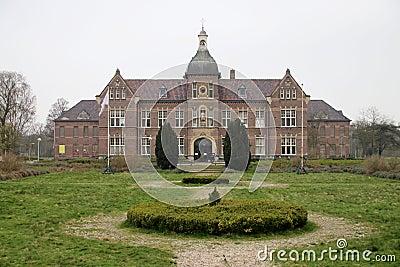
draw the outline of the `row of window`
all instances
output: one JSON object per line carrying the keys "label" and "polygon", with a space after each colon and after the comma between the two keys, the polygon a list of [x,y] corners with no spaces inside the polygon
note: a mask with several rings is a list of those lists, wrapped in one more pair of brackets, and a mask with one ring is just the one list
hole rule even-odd
{"label": "row of window", "polygon": [[[335,137],[336,132],[334,124],[329,127],[329,134],[328,136],[333,137]],[[339,137],[344,137],[345,135],[345,128],[344,126],[340,126],[339,131]],[[322,137],[326,136],[326,129],[324,125],[320,127],[320,136]]]}
{"label": "row of window", "polygon": [[340,144],[338,149],[340,150],[338,152],[336,144],[330,144],[328,145],[324,144],[320,144],[319,147],[320,158],[324,158],[328,156],[326,152],[327,150],[327,146],[329,149],[329,156],[332,157],[338,157],[336,156],[345,157],[346,155],[345,144]]}
{"label": "row of window", "polygon": [[[296,137],[282,137],[281,142],[281,155],[296,155]],[[125,151],[125,141],[123,137],[110,137],[110,155],[124,155]],[[85,155],[89,155],[91,152],[93,156],[98,154],[98,145],[96,144],[91,145],[91,151],[90,150],[90,146],[87,144],[80,145],[78,144],[73,144],[73,156]],[[141,137],[141,155],[151,155],[151,137]],[[265,155],[265,137],[256,137],[255,142],[255,155]],[[185,154],[184,149],[184,137],[178,137],[178,147],[179,155],[182,156]],[[66,152],[66,146],[62,144],[59,147],[59,154],[63,156]],[[325,156],[325,146],[321,147],[320,154]],[[221,151],[223,151],[224,137],[221,137]],[[331,153],[335,154],[332,149],[332,144],[331,147]],[[344,146],[340,148],[344,151]]]}
{"label": "row of window", "polygon": [[285,89],[281,88],[280,91],[280,99],[285,100],[283,99],[290,100],[296,100],[297,98],[297,90],[295,88],[291,89]]}
{"label": "row of window", "polygon": [[[199,109],[192,109],[192,127],[214,127],[214,111],[203,107]],[[141,127],[146,128],[151,127],[151,123],[150,110],[141,110]],[[255,127],[265,127],[265,110],[256,110],[255,114],[256,118]],[[175,127],[184,127],[184,110],[178,109],[175,112]],[[231,110],[221,110],[221,118],[222,126],[227,127],[231,120]],[[168,115],[167,110],[158,110],[158,127],[160,127],[166,122]],[[247,128],[248,122],[248,110],[238,110],[238,117]]]}
{"label": "row of window", "polygon": [[[89,137],[89,126],[83,126],[82,138],[83,137]],[[79,132],[79,128],[78,126],[74,126],[73,129],[73,137],[78,137],[80,136]],[[59,131],[59,137],[63,138],[64,136],[65,138],[65,128],[64,126],[60,126]],[[97,137],[98,135],[98,126],[93,126],[92,129],[92,135],[90,136]]]}
{"label": "row of window", "polygon": [[122,99],[122,100],[126,99],[126,92],[125,88],[110,88],[109,91],[109,98],[112,99]]}

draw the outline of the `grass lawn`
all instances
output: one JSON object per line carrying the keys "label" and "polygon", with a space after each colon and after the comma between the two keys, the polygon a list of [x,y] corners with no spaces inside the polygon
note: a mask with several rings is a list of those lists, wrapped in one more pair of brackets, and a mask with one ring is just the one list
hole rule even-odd
{"label": "grass lawn", "polygon": [[[63,225],[70,220],[102,213],[107,214],[115,212],[127,211],[133,204],[155,201],[137,188],[133,187],[135,183],[129,174],[102,175],[97,169],[89,172],[77,173],[54,173],[21,179],[0,182],[0,266],[14,266],[18,265],[33,266],[173,266],[173,252],[165,248],[158,249],[142,246],[129,246],[65,235]],[[346,218],[356,223],[360,222],[374,228],[372,236],[360,239],[347,240],[349,247],[361,250],[369,249],[376,254],[394,254],[398,263],[400,259],[400,182],[398,181],[344,173],[340,174],[323,173],[298,176],[294,174],[280,173],[271,173],[265,182],[272,183],[288,184],[288,187],[259,188],[255,193],[249,193],[247,189],[235,189],[228,194],[228,198],[249,199],[262,199],[281,200],[305,206],[311,212]],[[166,173],[170,181],[178,181],[188,174]],[[335,266],[348,266],[346,262],[325,262],[324,265]],[[316,245],[316,250],[326,249],[330,246],[335,247],[335,243]],[[396,263],[384,263],[380,265],[375,262],[369,266],[397,266]],[[353,266],[364,266],[366,262],[354,263]],[[244,185],[249,182],[239,182]],[[314,266],[309,261],[307,265]]]}

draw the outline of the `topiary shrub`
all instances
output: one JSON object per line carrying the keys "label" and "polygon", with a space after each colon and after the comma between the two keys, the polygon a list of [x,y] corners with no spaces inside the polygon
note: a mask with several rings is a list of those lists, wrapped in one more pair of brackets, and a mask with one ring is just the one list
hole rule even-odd
{"label": "topiary shrub", "polygon": [[176,167],[178,163],[178,144],[177,137],[175,133],[172,129],[169,123],[167,123],[160,128],[156,137],[156,144],[155,151],[157,166],[163,169],[172,169]]}
{"label": "topiary shrub", "polygon": [[207,205],[199,207],[177,207],[158,202],[147,204],[140,204],[133,207],[127,212],[127,222],[136,227],[143,228],[152,229],[160,231],[172,231],[178,233],[203,233],[216,235],[233,233],[240,234],[269,233],[288,230],[298,228],[304,226],[307,221],[307,212],[305,208],[300,206],[281,202],[262,200],[223,200],[217,205]]}

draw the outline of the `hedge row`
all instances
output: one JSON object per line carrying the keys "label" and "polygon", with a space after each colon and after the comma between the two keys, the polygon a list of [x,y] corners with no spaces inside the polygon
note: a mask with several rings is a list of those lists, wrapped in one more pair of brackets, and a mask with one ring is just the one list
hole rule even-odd
{"label": "hedge row", "polygon": [[370,175],[372,176],[382,178],[386,178],[391,179],[400,180],[400,172],[396,172],[382,171],[377,171]]}
{"label": "hedge row", "polygon": [[184,178],[182,179],[182,183],[187,184],[208,184],[213,182],[216,184],[229,184],[229,179],[224,178],[220,178],[202,177],[191,177],[189,178]]}
{"label": "hedge row", "polygon": [[21,178],[32,176],[35,176],[49,173],[49,171],[45,170],[25,169],[27,170],[22,170],[13,172],[6,174],[0,174],[0,180],[5,180]]}
{"label": "hedge row", "polygon": [[262,200],[224,200],[215,206],[189,207],[191,208],[170,206],[159,202],[147,204],[140,204],[133,207],[127,212],[127,221],[135,227],[151,229],[162,231],[172,231],[178,233],[204,233],[216,235],[231,233],[243,234],[262,233],[268,233],[287,230],[301,227],[305,225],[307,221],[307,211],[303,207],[282,202],[278,202]]}

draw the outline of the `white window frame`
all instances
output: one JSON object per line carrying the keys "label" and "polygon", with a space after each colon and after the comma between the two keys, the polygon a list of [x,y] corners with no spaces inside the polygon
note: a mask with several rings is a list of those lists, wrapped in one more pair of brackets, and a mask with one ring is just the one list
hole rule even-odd
{"label": "white window frame", "polygon": [[121,90],[121,99],[126,99],[126,90],[127,89],[123,88]]}
{"label": "white window frame", "polygon": [[158,126],[159,128],[165,124],[168,116],[168,114],[167,110],[163,109],[159,110],[158,111]]}
{"label": "white window frame", "polygon": [[246,128],[248,127],[248,110],[246,109],[239,109],[238,112],[238,117]]}
{"label": "white window frame", "polygon": [[151,126],[151,111],[147,109],[143,109],[142,111],[141,109],[141,127],[144,128],[150,128]]}
{"label": "white window frame", "polygon": [[125,153],[125,148],[124,139],[123,137],[119,137],[113,136],[115,137],[110,137],[110,155],[124,155]]}
{"label": "white window frame", "polygon": [[208,111],[208,127],[213,127],[214,125],[214,111],[210,109]]}
{"label": "white window frame", "polygon": [[256,137],[255,140],[255,155],[265,155],[265,138],[263,137]]}
{"label": "white window frame", "polygon": [[125,110],[121,108],[111,108],[110,111],[110,127],[124,127],[125,125]]}
{"label": "white window frame", "polygon": [[222,126],[224,127],[228,127],[229,124],[231,120],[231,110],[227,109],[226,110],[222,110],[221,119],[222,117]]}
{"label": "white window frame", "polygon": [[292,95],[291,99],[294,100],[298,99],[297,98],[297,91],[294,87],[292,90]]}
{"label": "white window frame", "polygon": [[255,119],[255,127],[260,128],[264,128],[265,126],[265,110],[261,109],[257,110],[255,112],[256,121]]}
{"label": "white window frame", "polygon": [[214,96],[213,84],[211,83],[209,83],[208,96],[209,98],[213,98]]}
{"label": "white window frame", "polygon": [[192,112],[192,127],[198,127],[198,118],[197,109],[193,109]]}
{"label": "white window frame", "polygon": [[141,155],[146,156],[150,155],[151,153],[151,138],[149,137],[142,137],[141,140]]}
{"label": "white window frame", "polygon": [[296,155],[296,137],[294,136],[283,136],[285,137],[281,137],[281,155],[285,155],[290,156]]}
{"label": "white window frame", "polygon": [[197,84],[198,83],[194,82],[192,84],[192,98],[197,99],[198,97]]}
{"label": "white window frame", "polygon": [[290,89],[286,89],[286,99],[290,99],[291,97],[291,90]]}
{"label": "white window frame", "polygon": [[283,99],[281,100],[285,99],[285,91],[282,87],[280,90],[280,99]]}
{"label": "white window frame", "polygon": [[281,109],[281,127],[296,127],[296,110],[292,108],[283,108],[285,109]]}
{"label": "white window frame", "polygon": [[114,90],[115,89],[111,88],[109,90],[109,99],[114,99]]}
{"label": "white window frame", "polygon": [[184,137],[177,137],[178,139],[178,150],[179,156],[184,156]]}
{"label": "white window frame", "polygon": [[121,89],[117,88],[115,90],[115,99],[119,99],[120,97],[120,90]]}
{"label": "white window frame", "polygon": [[180,109],[176,109],[175,112],[175,126],[178,127],[183,127],[184,121],[184,110]]}

